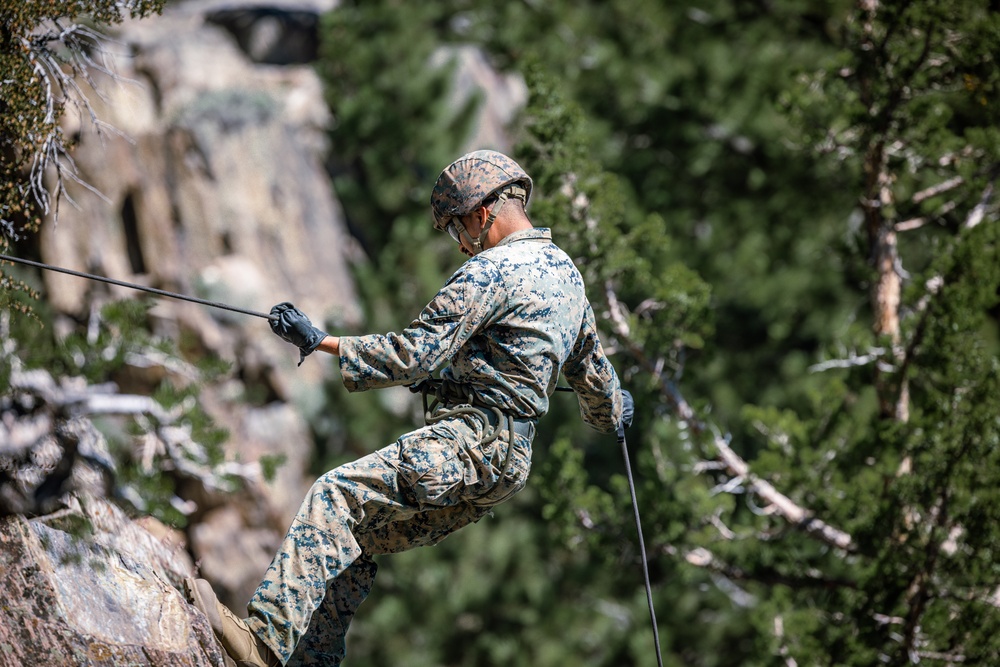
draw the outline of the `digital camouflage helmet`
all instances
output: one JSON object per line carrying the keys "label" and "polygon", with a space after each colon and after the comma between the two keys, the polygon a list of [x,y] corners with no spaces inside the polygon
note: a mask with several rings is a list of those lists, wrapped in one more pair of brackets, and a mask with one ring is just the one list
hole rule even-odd
{"label": "digital camouflage helmet", "polygon": [[[435,229],[449,232],[458,243],[463,234],[468,238],[475,253],[481,252],[489,229],[508,198],[517,198],[526,206],[532,189],[532,181],[525,171],[512,159],[498,152],[490,150],[482,150],[469,153],[456,160],[441,173],[431,193],[431,203]],[[471,238],[459,218],[470,213],[495,195],[496,201],[478,238]]]}

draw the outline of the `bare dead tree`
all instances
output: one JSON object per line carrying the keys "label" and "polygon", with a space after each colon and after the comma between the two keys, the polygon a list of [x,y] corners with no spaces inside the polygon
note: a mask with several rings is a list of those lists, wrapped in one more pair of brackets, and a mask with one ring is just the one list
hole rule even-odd
{"label": "bare dead tree", "polygon": [[[82,85],[90,87],[99,98],[105,99],[94,77],[98,73],[117,81],[123,80],[109,64],[106,50],[111,41],[107,36],[92,28],[76,23],[64,24],[57,19],[30,36],[20,40],[34,71],[46,90],[44,123],[48,131],[38,139],[30,164],[28,188],[44,214],[53,216],[53,223],[58,221],[59,201],[64,198],[71,203],[75,203],[66,188],[67,182],[75,182],[106,201],[105,196],[79,176],[78,170],[70,151],[73,141],[67,138],[58,122],[60,116],[68,112],[75,113],[81,121],[88,121],[98,134],[109,132],[121,135],[118,130],[100,119]],[[46,181],[50,172],[52,176],[51,187]]]}
{"label": "bare dead tree", "polygon": [[[124,81],[114,70],[109,55],[115,41],[94,26],[105,26],[120,22],[127,16],[139,18],[161,10],[164,0],[91,0],[85,3],[32,3],[6,2],[0,5],[0,48],[5,56],[0,77],[0,167],[5,182],[0,185],[0,242],[17,239],[21,230],[36,231],[42,215],[58,220],[59,203],[63,198],[73,203],[67,189],[68,183],[76,183],[98,196],[102,196],[93,186],[82,179],[72,156],[75,135],[67,136],[62,122],[68,112],[77,115],[79,123],[93,128],[99,134],[118,131],[101,120],[84,90],[89,87],[101,99],[103,94],[96,81],[102,75],[113,81]],[[87,12],[85,19],[75,14]]]}

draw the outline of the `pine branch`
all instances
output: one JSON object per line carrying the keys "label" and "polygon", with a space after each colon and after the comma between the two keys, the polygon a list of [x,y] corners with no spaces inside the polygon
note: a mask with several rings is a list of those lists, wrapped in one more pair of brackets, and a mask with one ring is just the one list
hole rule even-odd
{"label": "pine branch", "polygon": [[740,478],[747,488],[761,498],[789,523],[803,530],[811,536],[831,546],[852,552],[856,547],[851,536],[846,532],[829,525],[779,491],[771,484],[752,473],[749,466],[729,445],[725,438],[705,422],[688,403],[675,384],[656,371],[664,366],[662,360],[650,358],[632,336],[625,314],[628,310],[620,301],[612,284],[609,280],[604,286],[612,329],[624,349],[648,372],[658,381],[661,393],[678,418],[687,424],[695,435],[710,435],[717,454],[715,459],[724,465],[726,472],[734,478]]}

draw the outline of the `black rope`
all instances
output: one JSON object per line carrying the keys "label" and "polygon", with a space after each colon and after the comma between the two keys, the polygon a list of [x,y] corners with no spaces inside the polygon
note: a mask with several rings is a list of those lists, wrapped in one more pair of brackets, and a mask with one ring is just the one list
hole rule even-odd
{"label": "black rope", "polygon": [[278,320],[277,316],[252,310],[240,308],[223,303],[199,298],[141,285],[76,271],[26,259],[0,254],[0,260],[23,264],[47,270],[63,273],[70,275],[151,293],[157,295],[186,301],[270,320]]}
{"label": "black rope", "polygon": [[[624,426],[620,426],[617,435],[618,441],[622,452],[637,532],[646,593],[653,633],[654,645],[658,667],[663,667],[659,636],[652,594],[648,563],[643,535],[637,498],[634,481],[632,474],[626,440]],[[570,392],[574,391],[571,387],[557,386],[556,391]]]}
{"label": "black rope", "polygon": [[645,588],[652,626],[654,643],[658,667],[663,667],[658,630],[653,601],[646,551],[642,531],[637,498],[631,470],[624,429],[622,426],[618,432],[618,441],[621,447],[631,499],[638,536],[642,567],[644,576]]}

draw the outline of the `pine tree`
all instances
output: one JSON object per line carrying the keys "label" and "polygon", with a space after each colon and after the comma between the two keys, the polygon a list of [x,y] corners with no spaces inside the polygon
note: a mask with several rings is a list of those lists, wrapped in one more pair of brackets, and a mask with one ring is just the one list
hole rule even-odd
{"label": "pine tree", "polygon": [[[437,41],[484,44],[497,63],[528,74],[533,94],[515,155],[537,180],[531,216],[549,227],[583,269],[616,365],[640,405],[630,436],[667,662],[703,665],[865,665],[915,660],[990,665],[997,660],[995,476],[998,438],[997,213],[993,192],[997,169],[997,18],[985,2],[933,3],[712,3],[707,9],[615,0],[495,5],[468,1],[438,4],[440,20],[423,23]],[[628,502],[615,447],[576,428],[572,406],[556,405],[539,440],[532,489],[516,505],[532,522],[499,521],[488,537],[519,544],[533,565],[484,556],[474,576],[456,581],[453,593],[467,612],[465,630],[449,630],[445,614],[423,649],[372,645],[375,629],[354,635],[378,664],[413,658],[458,664],[510,663],[512,654],[526,664],[654,665]],[[483,542],[476,531],[456,535],[436,551],[405,554],[391,567],[406,579],[442,562],[457,568]],[[374,603],[372,623],[396,621],[424,603],[397,583],[392,602]],[[504,635],[523,639],[514,655],[502,648]],[[363,58],[363,44],[342,56]],[[467,597],[466,586],[492,594]]]}

